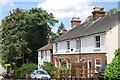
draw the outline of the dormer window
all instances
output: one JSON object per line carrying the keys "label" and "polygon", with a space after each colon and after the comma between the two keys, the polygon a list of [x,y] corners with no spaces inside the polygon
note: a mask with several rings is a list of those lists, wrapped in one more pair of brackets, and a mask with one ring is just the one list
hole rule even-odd
{"label": "dormer window", "polygon": [[69,51],[70,47],[70,41],[67,41],[67,48]]}
{"label": "dormer window", "polygon": [[95,46],[96,48],[100,48],[100,36],[95,36]]}

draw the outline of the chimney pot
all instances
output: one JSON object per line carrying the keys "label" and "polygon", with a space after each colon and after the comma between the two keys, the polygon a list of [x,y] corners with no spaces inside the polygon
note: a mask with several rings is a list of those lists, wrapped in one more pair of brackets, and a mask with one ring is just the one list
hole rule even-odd
{"label": "chimney pot", "polygon": [[100,17],[104,17],[105,15],[105,13],[104,8],[99,8],[98,10],[98,7],[92,8],[95,10],[92,12],[94,21],[100,18]]}
{"label": "chimney pot", "polygon": [[71,26],[72,28],[76,26],[80,25],[81,22],[79,17],[73,17],[71,21]]}

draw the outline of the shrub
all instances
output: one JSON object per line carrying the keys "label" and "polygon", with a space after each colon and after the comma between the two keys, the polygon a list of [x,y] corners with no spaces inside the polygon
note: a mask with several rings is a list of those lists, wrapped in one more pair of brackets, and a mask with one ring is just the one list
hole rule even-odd
{"label": "shrub", "polygon": [[109,80],[115,80],[113,79],[118,80],[119,80],[120,76],[120,48],[118,49],[117,49],[115,53],[115,57],[113,58],[112,62],[108,68],[105,72],[105,76],[106,80],[108,79]]}
{"label": "shrub", "polygon": [[45,70],[46,70],[51,77],[51,78],[55,78],[55,70],[54,63],[52,62],[48,62],[50,63],[46,63],[41,67]]}
{"label": "shrub", "polygon": [[62,61],[61,64],[61,68],[60,66],[61,70],[67,70],[66,61]]}
{"label": "shrub", "polygon": [[26,63],[28,64],[23,64],[20,68],[16,69],[15,74],[15,78],[22,79],[24,79],[27,72],[27,74],[29,74],[34,70],[35,70],[39,67],[35,64],[31,63]]}

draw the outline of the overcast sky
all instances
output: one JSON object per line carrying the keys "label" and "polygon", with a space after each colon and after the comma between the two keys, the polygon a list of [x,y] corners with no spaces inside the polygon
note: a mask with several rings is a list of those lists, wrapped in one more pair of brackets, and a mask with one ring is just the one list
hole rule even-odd
{"label": "overcast sky", "polygon": [[54,17],[59,20],[59,23],[56,24],[56,26],[54,26],[52,30],[53,30],[55,33],[57,29],[61,22],[63,22],[65,25],[66,29],[70,29],[71,28],[70,21],[72,17],[80,17],[80,18],[82,22],[90,15],[91,15],[92,10],[93,12],[93,7],[95,6],[104,7],[106,11],[112,8],[118,8],[118,1],[120,0],[103,0],[105,1],[101,0],[0,0],[0,21],[6,16],[8,15],[9,11],[18,7],[22,9],[26,9],[27,10],[35,7],[44,9],[45,10],[48,12],[53,13]]}

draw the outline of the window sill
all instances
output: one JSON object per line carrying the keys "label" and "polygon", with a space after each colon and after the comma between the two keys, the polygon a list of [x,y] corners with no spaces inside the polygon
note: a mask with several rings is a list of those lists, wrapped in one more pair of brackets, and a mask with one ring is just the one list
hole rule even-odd
{"label": "window sill", "polygon": [[71,50],[66,50],[66,53],[69,53],[70,51]]}
{"label": "window sill", "polygon": [[80,52],[80,49],[76,49],[75,52]]}
{"label": "window sill", "polygon": [[102,49],[100,48],[94,48],[94,51],[100,51]]}
{"label": "window sill", "polygon": [[58,51],[55,51],[55,53],[58,53]]}

